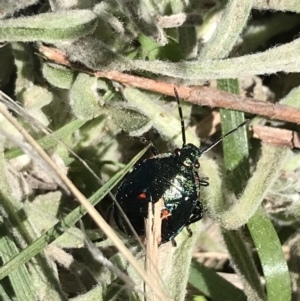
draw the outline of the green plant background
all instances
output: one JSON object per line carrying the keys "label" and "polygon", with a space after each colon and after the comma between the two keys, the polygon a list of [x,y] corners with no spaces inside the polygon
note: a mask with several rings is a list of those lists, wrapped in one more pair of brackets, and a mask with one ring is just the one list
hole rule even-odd
{"label": "green plant background", "polygon": [[[0,78],[1,100],[18,120],[51,156],[103,216],[107,216],[117,184],[143,154],[141,143],[132,137],[145,136],[163,153],[182,146],[180,123],[176,104],[172,98],[122,85],[107,79],[100,79],[46,60],[38,52],[38,46],[45,45],[61,49],[72,62],[99,71],[120,71],[179,85],[208,85],[235,94],[251,95],[256,99],[300,108],[300,2],[296,0],[216,0],[64,1],[0,1]],[[300,155],[284,147],[269,145],[247,137],[247,128],[242,128],[210,153],[200,158],[200,176],[209,177],[210,186],[201,190],[201,197],[205,210],[205,218],[191,227],[194,234],[190,239],[185,230],[176,238],[177,248],[168,243],[159,248],[161,285],[171,300],[263,300],[278,301],[299,300],[299,238],[298,231],[300,212],[299,185]],[[144,300],[142,280],[113,245],[93,223],[84,210],[56,184],[50,171],[41,168],[41,162],[23,142],[19,133],[0,116],[0,286],[0,300]],[[223,134],[238,126],[245,118],[244,113],[220,109],[217,115],[215,110],[193,106],[182,101],[187,141],[196,145],[209,145],[220,133],[215,124],[221,120]],[[248,115],[252,123],[298,130],[299,126]],[[143,264],[144,253],[135,241],[119,233],[137,259]],[[5,95],[16,101],[9,104]],[[130,276],[125,281],[120,271]],[[88,237],[94,245],[86,242]]]}

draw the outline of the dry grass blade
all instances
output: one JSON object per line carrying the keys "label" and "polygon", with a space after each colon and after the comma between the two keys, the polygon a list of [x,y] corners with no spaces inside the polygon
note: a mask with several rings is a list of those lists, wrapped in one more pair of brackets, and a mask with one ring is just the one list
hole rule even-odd
{"label": "dry grass blade", "polygon": [[[148,207],[148,218],[145,222],[146,226],[145,225],[146,233],[146,269],[148,274],[153,280],[157,286],[160,286],[159,279],[160,279],[158,263],[159,259],[158,247],[161,240],[161,228],[162,226],[161,211],[164,206],[163,199],[159,199],[159,201],[154,204],[151,202],[149,202]],[[148,296],[152,292],[145,284],[145,295]],[[153,295],[151,300],[156,301],[160,300],[158,296]]]}

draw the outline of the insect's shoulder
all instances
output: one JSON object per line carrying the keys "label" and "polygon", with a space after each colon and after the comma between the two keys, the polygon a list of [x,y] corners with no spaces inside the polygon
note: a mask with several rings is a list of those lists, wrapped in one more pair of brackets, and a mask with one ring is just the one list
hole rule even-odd
{"label": "insect's shoulder", "polygon": [[163,153],[144,160],[135,165],[134,170],[134,171],[138,170],[145,169],[157,168],[157,166],[162,166],[166,165],[175,164],[176,163],[176,159],[172,153]]}

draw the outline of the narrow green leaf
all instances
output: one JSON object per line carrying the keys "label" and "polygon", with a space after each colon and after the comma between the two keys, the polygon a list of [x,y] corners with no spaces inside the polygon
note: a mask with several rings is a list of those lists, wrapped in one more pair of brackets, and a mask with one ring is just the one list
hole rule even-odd
{"label": "narrow green leaf", "polygon": [[[247,224],[258,253],[264,273],[267,289],[267,296],[268,300],[290,300],[291,296],[291,290],[289,274],[287,264],[285,260],[281,245],[276,232],[270,220],[267,216],[263,209],[259,207],[249,220]],[[235,194],[238,195],[244,190],[243,199],[237,202],[245,202],[244,198],[247,191],[247,187],[244,191],[245,184],[249,175],[249,167],[247,158],[248,154],[247,138],[239,135],[235,135],[235,139],[231,141],[226,139],[223,144],[224,148],[225,164],[226,169],[230,172],[234,170],[235,176],[231,178],[231,183],[234,189]],[[261,298],[264,294],[258,278],[258,273],[253,273],[253,269],[252,258],[249,258],[247,266],[243,265],[247,256],[248,252],[245,252],[239,256],[234,251],[238,244],[236,239],[230,242],[228,238],[228,234],[233,232],[224,232],[224,237],[237,268],[245,276],[249,283],[248,289],[244,287],[249,298]],[[265,177],[269,180],[263,182],[270,185],[263,185],[265,191],[262,193],[265,194],[268,188],[276,178],[282,162],[286,155],[286,149],[270,146],[266,148],[272,150],[273,156],[266,156],[269,158],[268,167],[264,166],[258,166],[257,169],[262,167],[261,173],[266,175],[273,174]],[[221,114],[223,124],[227,123],[231,127],[237,126],[236,120],[231,121],[230,116],[234,115],[237,117],[244,114],[239,112],[230,112],[222,109]],[[219,81],[220,86],[224,89],[230,92],[236,93],[238,91],[229,85],[236,80],[227,80],[229,83],[224,85],[224,81]],[[262,201],[262,197],[257,198],[252,194],[246,196],[258,204]],[[258,165],[262,165],[263,161],[259,160]],[[277,163],[277,170],[274,169]],[[237,140],[243,138],[244,141]],[[240,239],[241,244],[243,239]],[[248,203],[253,201],[249,200]]]}
{"label": "narrow green leaf", "polygon": [[287,301],[291,300],[291,288],[290,277],[288,268],[279,238],[270,219],[262,207],[260,207],[252,217],[247,224],[258,253],[265,278],[268,300],[276,301],[280,301],[284,300]]}
{"label": "narrow green leaf", "polygon": [[[25,265],[20,265],[20,267],[9,274],[9,279],[13,288],[14,293],[19,300],[30,301],[35,299],[36,295],[33,288],[33,282],[31,277]],[[0,233],[2,234],[0,240],[0,252],[1,260],[5,263],[8,261],[9,257],[15,256],[18,254],[19,250],[12,239],[10,237],[8,229],[7,230],[8,222],[4,218],[0,217]],[[5,287],[2,288],[5,289]]]}
{"label": "narrow green leaf", "polygon": [[243,285],[245,293],[249,299],[254,300],[264,300],[265,295],[257,268],[253,259],[252,253],[245,241],[242,231],[238,230],[222,230],[223,237],[227,247],[231,261],[231,263],[240,279]]}
{"label": "narrow green leaf", "polygon": [[[249,154],[248,147],[248,139],[245,127],[238,130],[239,131],[223,140],[224,161],[226,172],[228,176],[228,185],[230,185],[229,190],[232,190],[237,196],[242,193],[250,175],[248,158]],[[242,235],[239,230],[235,231],[230,231],[223,229],[222,233],[232,261],[237,273],[240,274],[247,296],[255,300],[262,299],[264,295],[258,272],[256,268],[250,251],[243,239]],[[222,125],[222,134],[224,135],[244,121],[244,113],[230,110],[224,110],[220,110]],[[218,88],[222,90],[236,94],[239,94],[239,83],[237,79],[227,79],[223,80],[218,80]]]}
{"label": "narrow green leaf", "polygon": [[[249,220],[247,224],[249,230],[257,250],[265,277],[268,300],[276,301],[287,300],[291,300],[291,285],[288,267],[286,262],[278,236],[271,221],[262,207],[259,207]],[[272,146],[265,146],[263,155],[265,158],[266,164],[263,165],[262,159],[258,163],[264,166],[258,166],[261,170],[256,172],[263,175],[265,173],[265,185],[261,185],[258,181],[257,187],[253,186],[243,198],[243,202],[256,201],[256,199],[262,201],[265,194],[270,186],[274,182],[278,175],[282,163],[288,152],[288,149]],[[290,92],[291,97],[286,97],[285,102],[293,102],[293,97],[295,93]],[[260,196],[261,187],[265,187],[265,192]],[[256,198],[255,193],[250,192],[258,191],[258,195]],[[267,186],[268,181],[273,181]],[[256,180],[260,180],[258,176]],[[246,188],[244,195],[247,191]]]}
{"label": "narrow green leaf", "polygon": [[190,270],[189,283],[192,285],[204,294],[210,298],[215,301],[229,301],[233,300],[246,301],[247,298],[243,291],[236,287],[232,284],[219,275],[213,270],[201,264],[200,264],[193,260],[191,266]]}
{"label": "narrow green leaf", "polygon": [[2,299],[2,301],[13,301],[13,299],[11,299],[5,291],[3,286],[3,282],[4,281],[0,282],[0,295]]}
{"label": "narrow green leaf", "polygon": [[[55,225],[49,229],[41,236],[29,246],[23,250],[16,256],[10,260],[10,261],[0,268],[0,280],[6,276],[12,271],[17,268],[21,265],[25,263],[44,249],[48,245],[63,234],[68,229],[72,226],[81,218],[86,214],[86,210],[83,206],[79,206],[76,208],[63,219]],[[89,198],[90,203],[94,206],[105,197],[105,196],[112,188],[116,186],[119,182],[132,167],[143,155],[147,151],[148,147],[147,145],[143,150],[136,155],[122,170],[117,173],[106,183],[96,192]]]}
{"label": "narrow green leaf", "polygon": [[[226,172],[229,173],[228,175],[233,188],[236,195],[240,194],[243,190],[247,182],[250,175],[249,170],[248,155],[249,157],[248,145],[248,141],[246,127],[240,129],[235,133],[224,139],[223,143],[224,159]],[[221,109],[220,111],[222,123],[222,133],[223,135],[235,128],[242,123],[245,119],[243,113],[230,110]],[[227,79],[223,80],[218,80],[218,89],[236,94],[239,94],[239,85],[238,80],[234,79]]]}
{"label": "narrow green leaf", "polygon": [[[244,190],[242,195],[235,204],[234,204],[227,210],[218,216],[221,225],[227,229],[236,229],[246,223],[259,207],[268,191],[278,177],[282,165],[290,151],[286,148],[263,144],[261,153],[262,153],[256,168],[248,182],[247,186]],[[296,87],[289,94],[280,101],[281,104],[288,105],[292,107],[299,108],[300,87]]]}
{"label": "narrow green leaf", "polygon": [[[72,134],[77,130],[83,126],[87,121],[88,120],[74,120],[69,123],[53,133],[42,138],[37,141],[39,144],[43,149],[47,149],[51,147],[53,147],[58,144],[60,140],[64,141],[66,137],[70,136]],[[17,157],[24,154],[23,150],[19,148],[12,148],[5,153],[5,158],[9,160]]]}

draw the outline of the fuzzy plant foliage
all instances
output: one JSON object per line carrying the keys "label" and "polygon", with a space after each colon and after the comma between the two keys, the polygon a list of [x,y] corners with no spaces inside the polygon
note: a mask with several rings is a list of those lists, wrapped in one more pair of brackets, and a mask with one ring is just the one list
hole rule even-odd
{"label": "fuzzy plant foliage", "polygon": [[[300,299],[299,238],[298,232],[300,212],[299,155],[284,146],[276,146],[253,139],[245,125],[223,141],[223,151],[217,147],[199,158],[199,177],[208,178],[209,187],[201,187],[199,197],[204,209],[204,220],[189,225],[193,236],[184,228],[176,237],[176,248],[168,241],[149,256],[144,243],[119,231],[111,215],[115,192],[122,179],[138,161],[150,156],[140,137],[146,137],[162,153],[171,153],[183,146],[182,119],[187,142],[203,149],[247,119],[251,119],[250,126],[259,124],[292,130],[295,138],[299,126],[231,110],[204,108],[181,101],[182,121],[179,117],[177,104],[164,87],[172,84],[177,87],[206,85],[232,94],[246,96],[300,110],[300,37],[300,1],[296,0],[170,0],[136,1],[130,0],[14,1],[0,1],[0,269],[0,299],[5,301],[18,300],[70,300],[74,301],[97,300],[223,300],[284,301]],[[238,283],[231,280],[230,273],[235,275]],[[169,95],[158,94],[158,90]]]}

